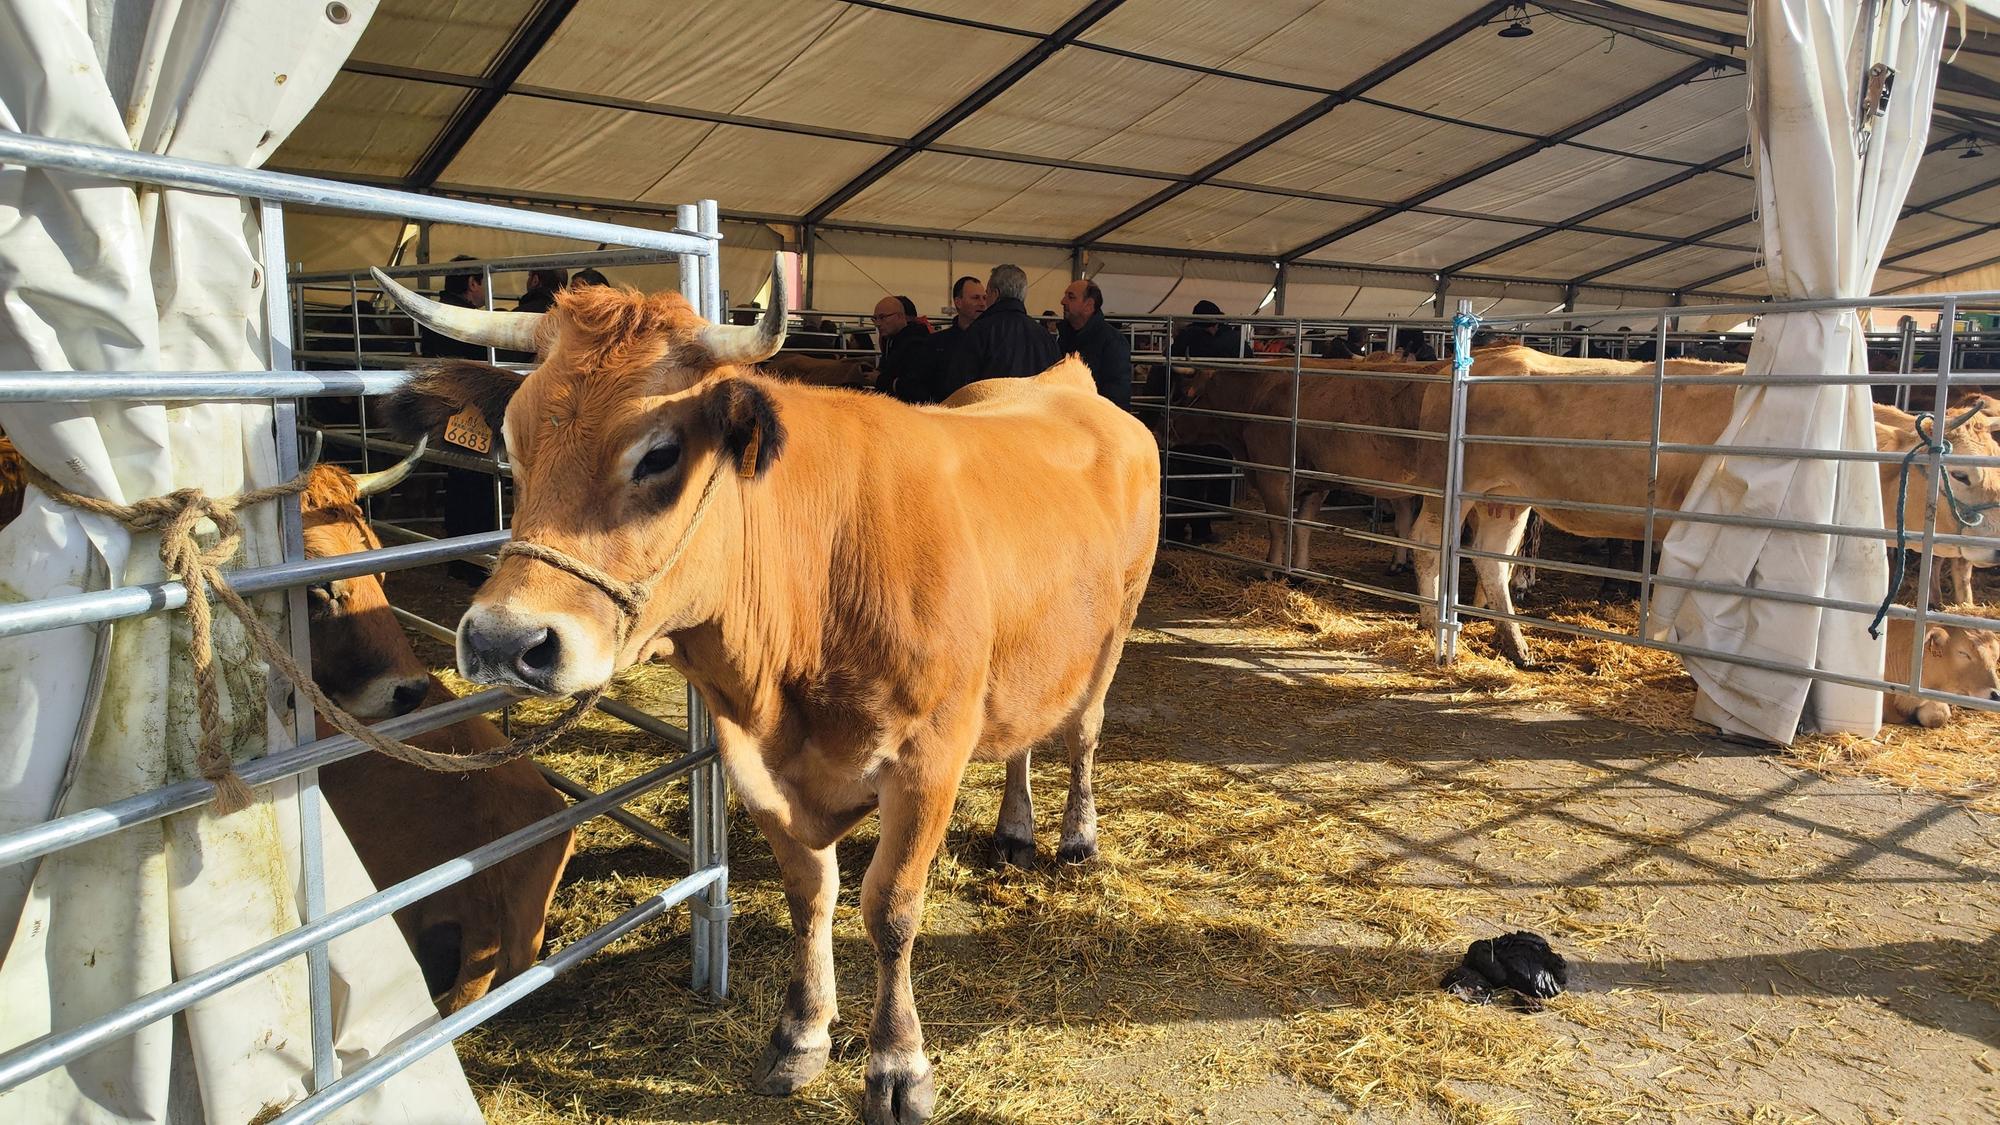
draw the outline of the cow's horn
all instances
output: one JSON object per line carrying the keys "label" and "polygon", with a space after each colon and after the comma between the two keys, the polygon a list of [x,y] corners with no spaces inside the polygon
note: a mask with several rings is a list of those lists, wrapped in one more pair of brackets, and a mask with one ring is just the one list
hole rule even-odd
{"label": "cow's horn", "polygon": [[458,307],[428,299],[402,286],[378,268],[372,267],[370,271],[379,286],[408,314],[420,324],[455,340],[501,349],[532,353],[536,351],[536,334],[543,314],[496,311]]}
{"label": "cow's horn", "polygon": [[409,475],[424,453],[427,445],[427,436],[420,436],[412,451],[395,465],[380,471],[353,474],[357,497],[366,497],[386,490],[398,484]]}
{"label": "cow's horn", "polygon": [[756,325],[715,324],[702,329],[700,338],[703,346],[715,364],[744,364],[761,362],[779,352],[784,340],[787,311],[782,257],[774,254],[770,304]]}

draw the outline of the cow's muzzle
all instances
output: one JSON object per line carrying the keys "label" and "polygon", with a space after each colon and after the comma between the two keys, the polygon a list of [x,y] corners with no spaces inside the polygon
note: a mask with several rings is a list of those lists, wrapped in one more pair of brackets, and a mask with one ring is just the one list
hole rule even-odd
{"label": "cow's muzzle", "polygon": [[461,673],[475,682],[516,687],[541,694],[556,695],[572,694],[602,684],[612,672],[610,655],[593,639],[594,633],[587,626],[566,615],[534,615],[517,613],[505,606],[473,605],[464,616],[458,630],[458,660]]}

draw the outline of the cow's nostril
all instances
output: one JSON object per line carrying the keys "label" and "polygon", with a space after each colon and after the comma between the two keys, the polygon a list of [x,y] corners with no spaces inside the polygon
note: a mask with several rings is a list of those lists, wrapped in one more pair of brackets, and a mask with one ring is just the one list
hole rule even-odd
{"label": "cow's nostril", "polygon": [[541,630],[538,638],[531,638],[531,642],[516,659],[517,668],[525,678],[538,681],[557,665],[559,657],[559,642],[556,632],[545,628]]}
{"label": "cow's nostril", "polygon": [[2000,690],[1994,690],[1989,692],[1989,700],[1996,701],[2000,701]]}
{"label": "cow's nostril", "polygon": [[427,684],[407,683],[397,687],[392,694],[392,710],[395,715],[405,715],[418,708],[424,701],[428,693]]}

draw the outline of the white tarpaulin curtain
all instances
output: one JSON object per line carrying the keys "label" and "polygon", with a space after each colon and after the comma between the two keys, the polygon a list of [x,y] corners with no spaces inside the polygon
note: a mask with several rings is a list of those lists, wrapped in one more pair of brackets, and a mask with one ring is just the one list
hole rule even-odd
{"label": "white tarpaulin curtain", "polygon": [[[373,0],[0,0],[0,128],[246,167],[261,164],[328,84],[374,9]],[[225,818],[196,809],[0,873],[0,1048],[70,1028],[298,925],[300,902],[296,789],[288,783],[259,789],[253,806]],[[258,370],[267,359],[255,209],[238,198],[152,189],[12,166],[0,168],[0,370]],[[191,777],[196,727],[181,615],[121,621],[108,635],[79,627],[0,643],[0,832]],[[239,1125],[304,1096],[311,1063],[304,963],[297,959],[0,1096],[0,1121],[47,1123],[197,1122]],[[0,422],[30,460],[70,487],[125,503],[190,486],[223,495],[277,479],[272,411],[263,405],[101,403],[0,408]],[[36,599],[161,578],[155,540],[55,506],[31,491],[23,514],[0,535],[0,599]],[[335,1048],[348,1068],[434,1017],[419,972],[388,919],[331,943]],[[442,1051],[346,1109],[339,1119],[357,1122],[471,1122],[481,1117],[453,1055]],[[257,754],[281,727],[234,620],[217,616],[227,738],[238,758]],[[329,905],[368,893],[367,879],[329,814],[325,839]],[[278,561],[275,514],[251,510],[245,564]]]}
{"label": "white tarpaulin curtain", "polygon": [[[1857,297],[1867,293],[1926,143],[1948,10],[1932,0],[1756,0],[1751,9],[1750,120],[1767,271],[1775,299]],[[1885,552],[1876,540],[1681,522],[1666,537],[1660,574],[1862,602],[1879,600],[1886,584]],[[1882,647],[1866,635],[1867,615],[1662,587],[1653,605],[1654,634],[1728,653],[1866,677],[1881,675]],[[1710,459],[1694,483],[1683,510],[1881,527],[1880,477],[1871,463],[1746,458]],[[1874,734],[1880,723],[1880,694],[1712,660],[1686,662],[1700,690],[1695,716],[1726,731],[1789,745],[1804,717],[1819,729]],[[1875,449],[1867,388],[1803,386],[1744,387],[1720,444],[1863,450]],[[1863,329],[1852,311],[1768,314],[1759,321],[1747,369],[1751,377],[1866,373]],[[1881,61],[1897,75],[1890,106],[1863,132],[1859,106],[1868,66]]]}

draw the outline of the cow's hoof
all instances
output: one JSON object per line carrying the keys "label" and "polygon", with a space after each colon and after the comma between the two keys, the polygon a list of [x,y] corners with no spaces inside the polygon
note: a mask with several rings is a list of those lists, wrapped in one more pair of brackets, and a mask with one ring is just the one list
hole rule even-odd
{"label": "cow's hoof", "polygon": [[1414,569],[1413,565],[1408,563],[1397,563],[1390,566],[1385,570],[1385,575],[1389,577],[1399,577],[1413,573]]}
{"label": "cow's hoof", "polygon": [[800,1046],[781,1030],[775,1032],[758,1057],[754,1065],[750,1087],[755,1094],[778,1097],[789,1096],[816,1078],[829,1062],[830,1042],[823,1042],[814,1046]]}
{"label": "cow's hoof", "polygon": [[993,838],[993,845],[996,858],[999,864],[1024,868],[1033,866],[1036,861],[1036,845],[1032,839],[1023,839],[997,833]]}
{"label": "cow's hoof", "polygon": [[914,1125],[929,1119],[935,1100],[934,1072],[927,1066],[920,1074],[894,1070],[867,1076],[863,1119],[866,1125]]}
{"label": "cow's hoof", "polygon": [[1058,863],[1068,865],[1080,865],[1088,863],[1096,859],[1098,855],[1098,846],[1093,839],[1083,841],[1070,841],[1062,843],[1057,854]]}

